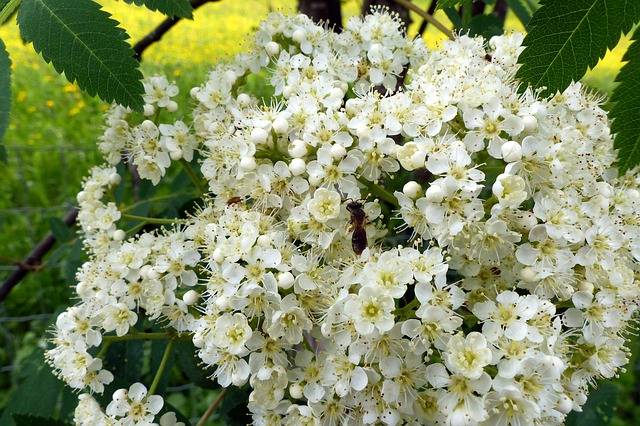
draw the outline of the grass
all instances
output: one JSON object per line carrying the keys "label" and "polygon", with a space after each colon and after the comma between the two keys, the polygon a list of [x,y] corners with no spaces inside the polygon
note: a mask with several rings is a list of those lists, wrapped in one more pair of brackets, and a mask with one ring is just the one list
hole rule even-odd
{"label": "grass", "polygon": [[[14,21],[0,28],[0,37],[6,44],[13,61],[13,99],[11,123],[4,141],[7,148],[8,162],[2,167],[0,201],[0,282],[11,272],[14,263],[20,260],[50,230],[50,221],[61,217],[74,200],[82,178],[91,166],[100,162],[95,142],[101,132],[102,114],[107,108],[105,104],[80,92],[77,86],[68,82],[21,41]],[[194,21],[181,21],[159,42],[144,53],[143,69],[146,74],[161,72],[176,80],[185,96],[191,87],[202,81],[210,64],[227,59],[247,48],[251,35],[261,19],[274,10],[291,13],[295,10],[295,0],[224,0],[201,7],[196,13]],[[72,243],[68,243],[49,256],[43,272],[30,274],[12,293],[9,299],[0,306],[0,408],[14,380],[14,374],[21,362],[37,344],[47,325],[47,320],[1,322],[2,318],[51,313],[68,304],[75,270],[81,260]],[[120,22],[135,42],[165,18],[160,14],[112,0],[101,0],[102,5]],[[608,54],[595,69],[589,72],[585,81],[603,91],[610,91],[614,86],[613,80],[629,42],[626,38],[621,45]],[[205,410],[207,402],[196,392],[173,394],[171,402],[184,408],[192,417]],[[445,37],[430,26],[425,36],[427,45],[434,48]],[[343,3],[344,16],[352,16],[359,12],[359,0],[348,0]],[[632,366],[620,382],[623,389],[635,387],[636,379]],[[508,16],[507,29],[520,31],[522,27],[513,16]],[[409,34],[414,34],[421,20],[415,16]],[[426,0],[415,2],[426,8]],[[436,18],[447,21],[441,12]]]}

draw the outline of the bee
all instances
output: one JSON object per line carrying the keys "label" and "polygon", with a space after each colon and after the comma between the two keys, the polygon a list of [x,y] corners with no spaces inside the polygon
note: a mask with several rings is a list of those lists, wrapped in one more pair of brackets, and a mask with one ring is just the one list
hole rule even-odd
{"label": "bee", "polygon": [[227,205],[231,206],[232,205],[240,203],[242,201],[241,197],[237,196],[235,196],[227,200]]}
{"label": "bee", "polygon": [[351,215],[351,219],[350,224],[353,231],[352,238],[352,248],[357,255],[361,254],[367,246],[367,238],[365,226],[367,218],[366,213],[364,212],[362,203],[355,201],[350,201],[346,207]]}

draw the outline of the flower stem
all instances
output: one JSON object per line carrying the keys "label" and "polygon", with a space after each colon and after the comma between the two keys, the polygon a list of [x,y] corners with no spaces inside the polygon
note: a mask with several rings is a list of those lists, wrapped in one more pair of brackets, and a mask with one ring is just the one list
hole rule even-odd
{"label": "flower stem", "polygon": [[399,203],[395,196],[391,193],[385,190],[384,188],[377,184],[367,180],[361,177],[362,178],[357,178],[359,182],[366,186],[370,193],[387,202],[395,206],[395,207],[399,207]]}
{"label": "flower stem", "polygon": [[192,338],[189,334],[181,335],[177,335],[172,333],[164,332],[138,332],[134,333],[128,334],[121,336],[116,336],[112,335],[103,337],[103,342],[110,343],[115,342],[137,340],[184,340]]}
{"label": "flower stem", "polygon": [[149,394],[155,394],[163,375],[164,371],[166,368],[168,361],[172,351],[174,342],[173,340],[169,340],[166,347],[162,358],[159,366],[149,390]]}
{"label": "flower stem", "polygon": [[181,159],[181,164],[189,177],[199,192],[202,194],[206,192],[202,185],[202,181],[201,180],[197,175],[191,166],[189,162],[184,159]]}
{"label": "flower stem", "polygon": [[198,422],[196,426],[204,426],[207,420],[215,411],[225,397],[227,392],[227,388],[223,388],[217,397],[209,406]]}
{"label": "flower stem", "polygon": [[124,213],[126,214],[122,214],[122,218],[143,221],[152,224],[174,224],[180,222],[180,219],[158,218],[149,217],[129,214]]}

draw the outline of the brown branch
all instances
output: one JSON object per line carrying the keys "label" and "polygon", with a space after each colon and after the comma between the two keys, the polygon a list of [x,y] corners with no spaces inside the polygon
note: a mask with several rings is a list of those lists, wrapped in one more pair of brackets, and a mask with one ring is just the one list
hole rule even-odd
{"label": "brown branch", "polygon": [[[432,0],[426,12],[430,15],[431,15],[432,17],[435,12],[436,7],[437,3],[437,0]],[[427,19],[423,19],[420,26],[418,30],[418,34],[421,36],[423,35],[427,27],[428,23]]]}
{"label": "brown branch", "polygon": [[[11,291],[18,283],[22,281],[29,272],[41,269],[44,256],[50,251],[55,244],[56,240],[53,234],[49,232],[31,251],[25,259],[16,263],[17,268],[2,284],[0,288],[0,302],[4,301]],[[161,39],[165,33],[169,31],[176,23],[180,21],[180,18],[167,18],[148,34],[135,44],[133,47],[136,59],[140,60],[142,55],[146,49]],[[66,225],[70,227],[74,226],[78,213],[77,207],[72,207],[67,212],[63,220]],[[220,0],[192,0],[191,5],[194,10],[207,3]]]}
{"label": "brown branch", "polygon": [[[0,302],[4,300],[15,286],[30,272],[39,268],[42,263],[43,258],[53,246],[56,240],[53,234],[50,231],[31,251],[24,261],[18,263],[17,268],[5,281],[0,288]],[[71,226],[75,223],[78,213],[77,208],[73,207],[68,211],[63,220],[67,226]]]}
{"label": "brown branch", "polygon": [[[136,59],[140,60],[144,52],[148,47],[157,42],[172,28],[183,18],[177,17],[168,17],[163,21],[154,29],[144,37],[137,42],[133,47]],[[191,5],[194,11],[201,6],[210,2],[216,2],[220,0],[191,0]]]}
{"label": "brown branch", "polygon": [[430,14],[421,9],[420,7],[413,3],[409,0],[392,0],[400,5],[414,12],[426,20],[433,25],[450,39],[454,39],[453,33],[443,24],[436,19]]}
{"label": "brown branch", "polygon": [[226,395],[228,388],[224,388],[218,395],[216,399],[211,403],[203,415],[198,422],[196,426],[201,426],[205,425],[208,418],[214,413],[217,408],[221,403]]}

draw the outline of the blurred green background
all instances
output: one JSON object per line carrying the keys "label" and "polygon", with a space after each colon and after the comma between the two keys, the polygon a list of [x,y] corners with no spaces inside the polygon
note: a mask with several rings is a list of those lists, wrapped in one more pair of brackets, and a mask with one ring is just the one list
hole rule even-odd
{"label": "blurred green background", "polygon": [[[28,46],[23,44],[14,20],[0,28],[0,37],[5,43],[13,61],[13,99],[10,126],[4,141],[8,159],[0,174],[3,190],[0,194],[0,283],[14,270],[15,266],[50,229],[60,229],[60,220],[74,200],[82,178],[90,167],[101,162],[96,147],[97,138],[102,132],[102,116],[108,105],[79,91],[77,86],[69,83]],[[190,88],[202,82],[210,65],[244,50],[251,42],[250,34],[270,11],[295,12],[296,0],[224,0],[201,7],[196,12],[193,21],[182,21],[159,42],[144,53],[143,66],[145,74],[163,73],[178,83],[185,101]],[[29,274],[0,306],[0,410],[5,405],[17,383],[24,379],[24,366],[39,346],[54,313],[70,303],[75,270],[82,260],[79,242],[71,235],[47,256],[41,270]],[[625,371],[613,385],[606,388],[608,398],[617,401],[611,425],[639,424],[633,419],[640,418],[640,374],[635,355]],[[112,13],[135,41],[155,27],[165,16],[116,1],[102,0],[105,9]],[[614,79],[628,42],[626,38],[614,51],[609,53],[584,81],[596,90],[608,94],[614,86]],[[176,383],[168,400],[190,418],[197,418],[211,401],[204,390]],[[424,39],[429,47],[435,48],[444,37],[430,26]],[[344,18],[357,14],[361,6],[358,0],[343,1]],[[514,16],[508,15],[506,27],[511,30],[522,30],[522,26]],[[409,34],[415,34],[421,19],[415,15]],[[640,351],[635,337],[631,346],[634,353]],[[444,14],[439,11],[437,18],[448,23]],[[423,0],[415,2],[425,9],[428,2]]]}

